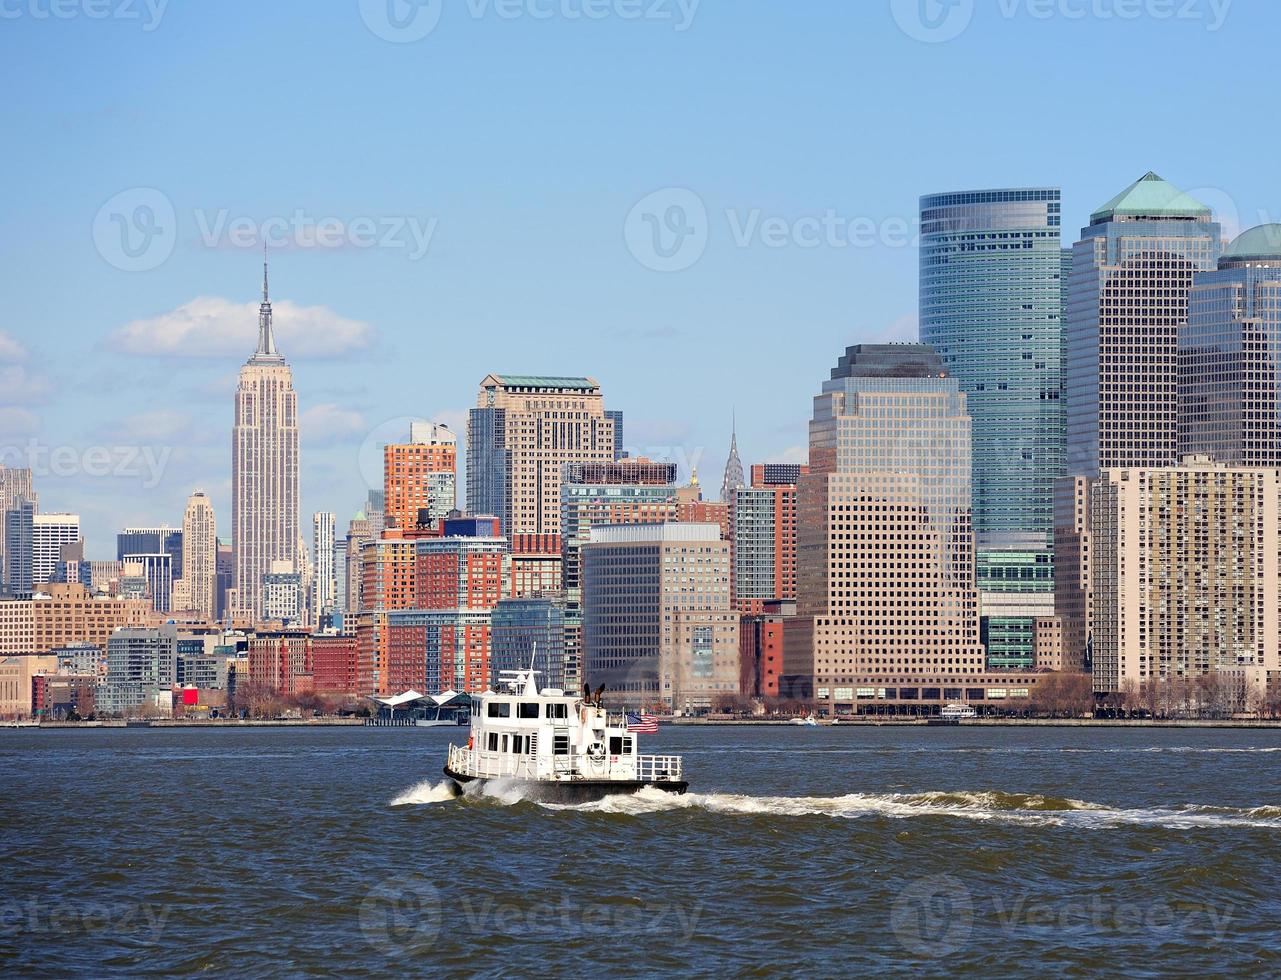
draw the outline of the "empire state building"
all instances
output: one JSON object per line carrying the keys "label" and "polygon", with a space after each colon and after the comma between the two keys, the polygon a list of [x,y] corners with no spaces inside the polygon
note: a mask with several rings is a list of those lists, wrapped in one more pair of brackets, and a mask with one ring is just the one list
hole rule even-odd
{"label": "empire state building", "polygon": [[272,571],[273,562],[287,562],[296,569],[299,534],[299,437],[296,393],[293,387],[291,369],[275,346],[272,328],[272,309],[268,294],[267,265],[265,257],[257,350],[241,369],[235,403],[232,473],[232,506],[235,602],[234,614],[259,621],[263,612],[263,577]]}

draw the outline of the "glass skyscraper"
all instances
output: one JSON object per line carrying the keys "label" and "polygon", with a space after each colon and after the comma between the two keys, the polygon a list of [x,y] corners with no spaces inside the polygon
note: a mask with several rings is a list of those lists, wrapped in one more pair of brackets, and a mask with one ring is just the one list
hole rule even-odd
{"label": "glass skyscraper", "polygon": [[1198,273],[1189,296],[1188,324],[1179,334],[1179,454],[1206,454],[1223,463],[1274,468],[1281,464],[1281,224],[1254,227],[1240,235],[1224,252],[1215,271]]}
{"label": "glass skyscraper", "polygon": [[921,341],[935,347],[947,370],[965,393],[973,427],[973,521],[984,640],[992,669],[1027,669],[1033,665],[1034,620],[1053,613],[1054,480],[1064,474],[1065,425],[1062,395],[1063,277],[1066,262],[1060,240],[1060,193],[1057,188],[1041,187],[931,194],[921,197],[920,306]]}

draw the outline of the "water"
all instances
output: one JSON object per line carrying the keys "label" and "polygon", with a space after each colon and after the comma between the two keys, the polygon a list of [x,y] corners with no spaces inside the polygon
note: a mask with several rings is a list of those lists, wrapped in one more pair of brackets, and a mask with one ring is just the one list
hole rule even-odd
{"label": "water", "polygon": [[439,775],[445,744],[459,732],[416,729],[0,731],[0,974],[307,974],[451,972],[487,975],[860,973],[908,968],[925,973],[1269,973],[1280,970],[1278,875],[1281,870],[1281,732],[1184,730],[665,728],[645,749],[684,754],[693,792],[682,798],[650,792],[575,808],[532,804],[501,788],[491,795],[452,799]]}

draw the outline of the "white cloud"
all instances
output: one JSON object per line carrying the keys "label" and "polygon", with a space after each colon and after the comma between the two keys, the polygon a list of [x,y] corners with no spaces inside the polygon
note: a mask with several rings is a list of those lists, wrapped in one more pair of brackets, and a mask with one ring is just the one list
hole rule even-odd
{"label": "white cloud", "polygon": [[99,428],[98,433],[101,437],[131,445],[169,444],[175,442],[186,442],[191,432],[192,417],[188,414],[170,409],[160,409],[133,414],[118,422],[108,424]]}
{"label": "white cloud", "polygon": [[21,404],[41,400],[49,391],[49,383],[44,377],[33,374],[21,365],[9,365],[0,368],[0,404]]}
{"label": "white cloud", "polygon": [[7,331],[0,331],[0,361],[7,362],[14,362],[25,361],[28,356],[28,350]]}
{"label": "white cloud", "polygon": [[321,446],[355,442],[364,437],[368,427],[363,415],[359,412],[330,403],[313,406],[301,413],[299,421],[302,439],[309,445]]}
{"label": "white cloud", "polygon": [[[256,348],[258,325],[258,303],[236,303],[220,297],[198,297],[169,312],[154,317],[135,320],[112,332],[105,342],[108,349],[129,355],[162,357],[248,357]],[[300,360],[341,357],[368,348],[374,343],[375,331],[370,324],[344,317],[323,306],[302,307],[287,300],[273,301],[273,327],[277,346],[287,357]]]}
{"label": "white cloud", "polygon": [[0,408],[0,439],[11,440],[15,438],[32,436],[40,429],[40,419],[35,413],[23,408]]}

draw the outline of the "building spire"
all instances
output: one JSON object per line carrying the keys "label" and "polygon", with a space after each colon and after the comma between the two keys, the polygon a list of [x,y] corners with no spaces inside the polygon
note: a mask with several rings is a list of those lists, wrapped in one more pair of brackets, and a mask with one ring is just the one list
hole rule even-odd
{"label": "building spire", "polygon": [[258,344],[255,357],[277,357],[278,353],[275,348],[272,324],[272,307],[269,299],[268,278],[267,245],[264,241],[263,252],[264,257],[262,298],[259,315],[259,333]]}
{"label": "building spire", "polygon": [[721,501],[731,503],[734,491],[745,486],[745,476],[736,441],[736,409],[732,418],[732,433],[730,450],[726,465],[722,487]]}

